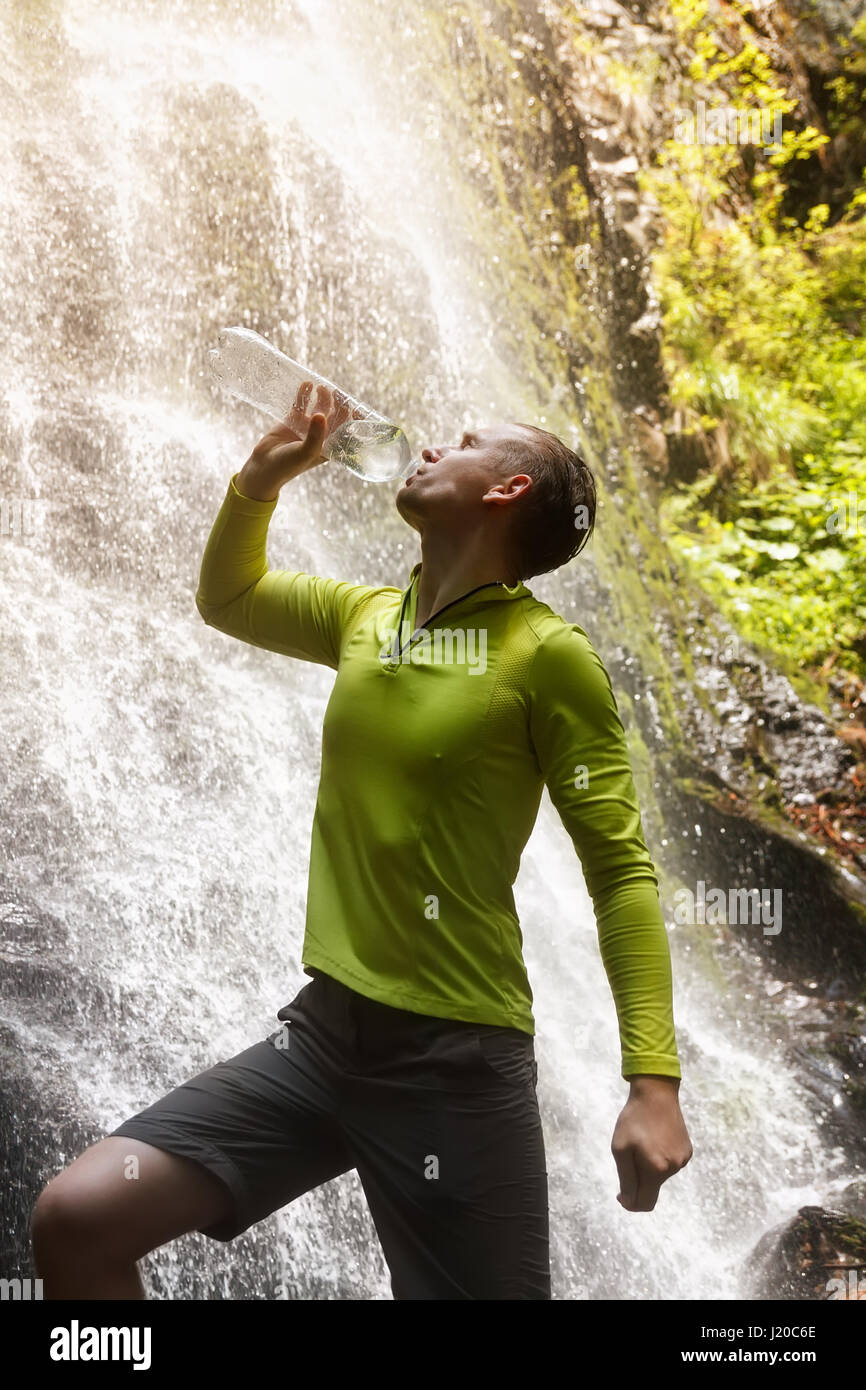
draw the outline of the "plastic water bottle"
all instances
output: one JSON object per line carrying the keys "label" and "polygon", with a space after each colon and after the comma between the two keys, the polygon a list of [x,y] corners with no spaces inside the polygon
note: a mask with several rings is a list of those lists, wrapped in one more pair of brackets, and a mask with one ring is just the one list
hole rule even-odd
{"label": "plastic water bottle", "polygon": [[[301,384],[306,380],[338,392],[334,384],[285,355],[259,334],[244,327],[236,326],[220,331],[217,347],[209,351],[211,372],[223,388],[281,422],[292,408]],[[411,450],[406,436],[401,428],[344,392],[338,393],[350,410],[348,419],[323,440],[322,453],[330,460],[339,462],[367,481],[389,481],[405,476],[412,468]]]}

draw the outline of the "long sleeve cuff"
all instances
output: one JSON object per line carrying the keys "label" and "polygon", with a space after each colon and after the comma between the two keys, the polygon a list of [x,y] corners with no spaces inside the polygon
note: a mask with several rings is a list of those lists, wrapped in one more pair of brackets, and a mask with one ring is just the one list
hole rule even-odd
{"label": "long sleeve cuff", "polygon": [[230,503],[233,511],[239,514],[252,516],[269,515],[275,508],[279,499],[275,498],[268,501],[257,500],[246,497],[237,487],[238,471],[231,477],[227,494],[227,499]]}
{"label": "long sleeve cuff", "polygon": [[681,1079],[681,1069],[678,1056],[669,1054],[623,1054],[621,1073],[625,1079],[641,1074],[656,1074]]}

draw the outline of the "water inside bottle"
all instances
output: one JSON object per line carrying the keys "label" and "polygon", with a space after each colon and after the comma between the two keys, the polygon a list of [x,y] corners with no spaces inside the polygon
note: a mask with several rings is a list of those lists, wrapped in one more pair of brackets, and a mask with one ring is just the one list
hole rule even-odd
{"label": "water inside bottle", "polygon": [[332,446],[326,440],[324,451],[330,459],[341,463],[363,479],[380,482],[395,480],[408,472],[411,465],[411,449],[407,438],[402,429],[379,417],[347,421],[335,434]]}

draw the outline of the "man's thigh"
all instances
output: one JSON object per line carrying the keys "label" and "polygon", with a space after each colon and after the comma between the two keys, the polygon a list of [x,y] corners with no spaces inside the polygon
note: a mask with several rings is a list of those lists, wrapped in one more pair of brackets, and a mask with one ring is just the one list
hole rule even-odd
{"label": "man's thigh", "polygon": [[401,1055],[393,1050],[378,1065],[368,1050],[362,1070],[350,1082],[343,1126],[389,1267],[395,1299],[550,1299],[548,1184],[544,1144],[536,1092],[536,1071],[532,1038],[512,1030],[446,1024],[423,1035]]}
{"label": "man's thigh", "polygon": [[163,1151],[132,1137],[108,1137],[89,1147],[48,1183],[37,1203],[33,1219],[34,1250],[41,1271],[56,1263],[56,1255],[66,1264],[130,1263],[178,1236],[225,1218],[231,1202],[224,1185],[193,1161]]}
{"label": "man's thigh", "polygon": [[302,1047],[290,1045],[287,1030],[282,1031],[185,1082],[115,1129],[111,1137],[137,1139],[173,1155],[193,1160],[221,1181],[231,1197],[225,1218],[199,1228],[206,1236],[225,1242],[306,1192],[349,1170],[353,1166],[334,1116],[335,1077]]}

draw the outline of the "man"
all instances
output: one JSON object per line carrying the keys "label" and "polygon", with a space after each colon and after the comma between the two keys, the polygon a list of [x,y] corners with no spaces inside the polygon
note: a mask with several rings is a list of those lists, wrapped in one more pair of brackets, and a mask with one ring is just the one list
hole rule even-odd
{"label": "man", "polygon": [[230,484],[204,554],[196,603],[207,624],[247,642],[337,671],[324,722],[321,778],[313,827],[303,966],[311,980],[279,1014],[281,1030],[174,1090],[92,1147],[46,1187],[33,1214],[34,1251],[46,1298],[142,1298],[137,1259],[192,1229],[225,1242],[303,1193],[356,1168],[389,1266],[395,1299],[550,1299],[547,1174],[537,1099],[533,1015],[512,888],[545,782],[582,860],[619,1021],[623,1074],[631,1087],[612,1139],[623,1208],[652,1211],[662,1182],[689,1162],[691,1147],[678,1104],[679,1068],[672,1014],[670,958],[652,863],[644,840],[622,727],[606,672],[584,633],[534,598],[523,580],[558,567],[583,547],[594,522],[596,490],[584,461],[547,432],[520,425],[465,434],[459,447],[430,447],[397,493],[397,510],[421,537],[422,559],[403,592],[267,568],[268,522],[284,484],[324,461],[322,441],[347,418],[343,399],[305,383],[289,415],[263,438]]}

